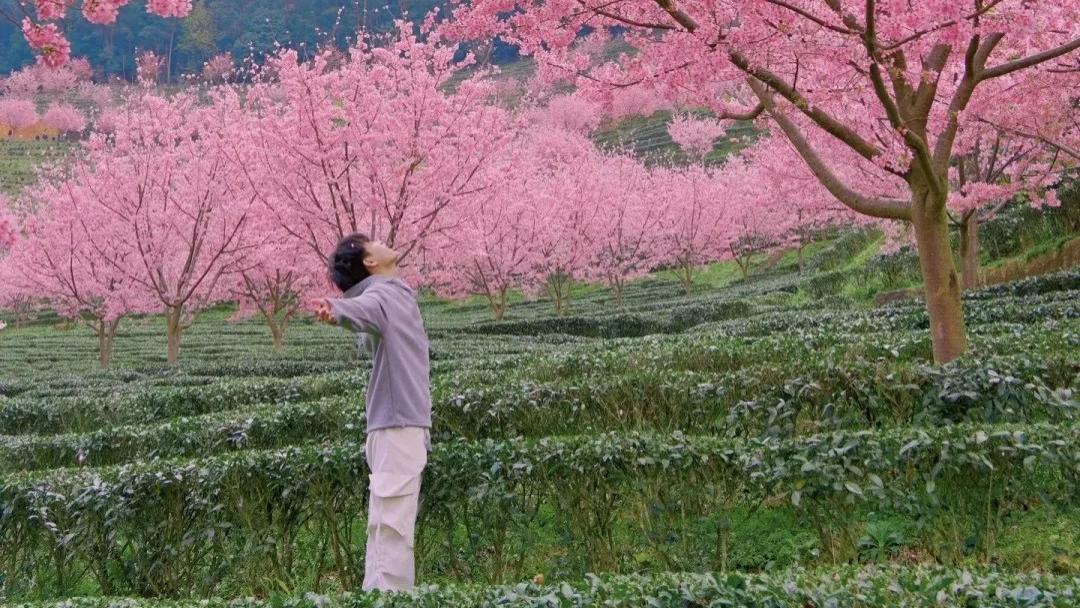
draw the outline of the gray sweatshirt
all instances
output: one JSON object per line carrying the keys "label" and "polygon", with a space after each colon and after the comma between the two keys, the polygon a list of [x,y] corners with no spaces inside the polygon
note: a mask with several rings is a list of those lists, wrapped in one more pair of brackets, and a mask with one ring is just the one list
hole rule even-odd
{"label": "gray sweatshirt", "polygon": [[400,279],[373,274],[348,290],[341,299],[328,299],[332,314],[342,326],[359,332],[373,355],[373,364],[366,397],[367,432],[390,427],[412,426],[431,428],[431,412],[429,343],[421,318],[415,291]]}

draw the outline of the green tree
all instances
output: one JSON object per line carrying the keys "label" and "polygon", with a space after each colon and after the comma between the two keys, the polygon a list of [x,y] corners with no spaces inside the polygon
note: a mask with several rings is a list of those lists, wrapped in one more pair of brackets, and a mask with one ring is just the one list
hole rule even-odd
{"label": "green tree", "polygon": [[191,13],[183,22],[179,45],[179,50],[183,52],[185,57],[184,65],[187,70],[197,70],[203,63],[217,52],[218,48],[214,20],[211,11],[207,8],[205,0],[199,0],[193,6]]}

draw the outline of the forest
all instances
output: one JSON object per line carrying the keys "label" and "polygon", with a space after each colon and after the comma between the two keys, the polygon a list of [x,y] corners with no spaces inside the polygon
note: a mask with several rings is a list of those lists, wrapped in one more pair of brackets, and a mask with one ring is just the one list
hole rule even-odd
{"label": "forest", "polygon": [[[391,31],[394,21],[405,15],[420,18],[434,8],[446,4],[440,0],[290,0],[275,2],[255,0],[195,0],[190,17],[183,20],[162,20],[141,9],[145,0],[134,0],[111,25],[98,25],[81,18],[64,20],[63,28],[71,41],[73,56],[87,58],[94,67],[98,78],[107,79],[116,77],[134,81],[136,75],[135,58],[139,52],[151,51],[166,61],[164,79],[173,83],[184,74],[198,73],[205,62],[219,53],[228,52],[239,62],[249,58],[259,61],[279,46],[310,50],[331,42],[340,48],[348,48],[360,30],[375,33]],[[8,42],[0,52],[0,73],[7,73],[33,63],[34,57],[24,40],[18,24],[9,19],[0,19],[0,39]],[[495,44],[491,59],[502,64],[517,57],[512,45]],[[17,0],[0,0],[0,13],[18,16]]]}

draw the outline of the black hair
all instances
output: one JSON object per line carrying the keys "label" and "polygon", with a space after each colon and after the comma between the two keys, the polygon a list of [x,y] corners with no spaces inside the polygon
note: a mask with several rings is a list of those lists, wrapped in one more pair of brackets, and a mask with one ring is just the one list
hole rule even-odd
{"label": "black hair", "polygon": [[343,293],[370,276],[370,272],[363,262],[367,255],[366,245],[370,240],[367,235],[360,233],[353,233],[340,240],[328,260],[328,271],[330,279]]}

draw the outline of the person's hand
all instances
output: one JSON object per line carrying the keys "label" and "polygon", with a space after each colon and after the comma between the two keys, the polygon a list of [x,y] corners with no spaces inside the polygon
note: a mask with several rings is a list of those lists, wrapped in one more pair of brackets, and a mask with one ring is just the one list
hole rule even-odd
{"label": "person's hand", "polygon": [[316,299],[311,302],[311,308],[315,316],[316,320],[325,323],[332,325],[336,325],[337,321],[333,314],[332,314],[330,306],[326,299]]}

